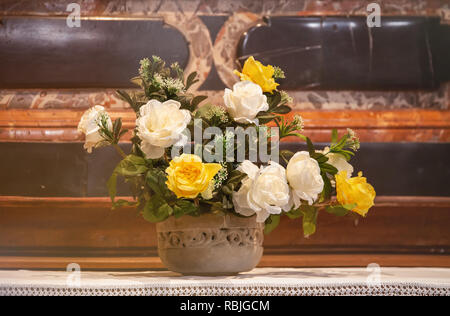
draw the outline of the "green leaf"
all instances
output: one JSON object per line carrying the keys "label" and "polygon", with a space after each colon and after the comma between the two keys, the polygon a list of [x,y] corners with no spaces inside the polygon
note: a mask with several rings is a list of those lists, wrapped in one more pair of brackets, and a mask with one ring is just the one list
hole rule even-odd
{"label": "green leaf", "polygon": [[162,197],[155,195],[150,198],[147,202],[145,206],[143,211],[143,215],[144,219],[150,222],[154,223],[163,221],[169,217],[173,213],[173,209],[166,202]]}
{"label": "green leaf", "polygon": [[197,107],[200,103],[208,98],[209,97],[205,96],[199,95],[201,96],[197,96],[192,99],[191,104],[191,108],[193,109],[197,108]]}
{"label": "green leaf", "polygon": [[322,164],[328,161],[330,159],[324,155],[320,153],[315,152],[315,153],[312,154],[311,157],[316,160],[319,164]]}
{"label": "green leaf", "polygon": [[107,185],[108,190],[112,203],[113,201],[113,208],[114,206],[114,202],[117,192],[117,173],[113,172],[109,179],[108,178]]}
{"label": "green leaf", "polygon": [[340,150],[344,147],[349,136],[348,134],[345,134],[338,142],[337,144],[332,146],[330,149],[335,150]]}
{"label": "green leaf", "polygon": [[274,117],[267,116],[264,116],[256,118],[258,119],[258,123],[262,125],[265,124],[266,124],[274,120]]}
{"label": "green leaf", "polygon": [[192,202],[188,200],[178,200],[174,206],[173,208],[173,212],[175,217],[178,218],[184,215],[197,213],[198,211],[198,207]]}
{"label": "green leaf", "polygon": [[119,140],[120,138],[120,137],[124,135],[124,134],[128,132],[128,129],[122,129],[119,134]]}
{"label": "green leaf", "polygon": [[145,173],[148,168],[145,164],[145,159],[141,157],[133,155],[129,155],[123,159],[116,167],[107,182],[107,186],[110,197],[114,208],[115,199],[117,192],[117,179],[118,175],[121,175],[127,177],[137,176]]}
{"label": "green leaf", "polygon": [[299,207],[299,208],[291,210],[290,211],[285,213],[290,219],[296,219],[301,217],[302,215],[303,217],[303,210],[302,212],[301,207]]}
{"label": "green leaf", "polygon": [[196,79],[197,75],[197,72],[192,72],[187,78],[185,86],[186,90],[187,90],[195,83],[199,81],[200,80]]}
{"label": "green leaf", "polygon": [[264,111],[260,111],[257,115],[257,117],[259,124],[265,124],[270,122],[279,116],[275,115],[274,115]]}
{"label": "green leaf", "polygon": [[303,228],[303,232],[305,237],[308,237],[316,232],[316,223],[318,214],[318,210],[315,207],[311,206],[306,206],[306,204],[303,208],[303,224],[302,222]]}
{"label": "green leaf", "polygon": [[129,155],[123,159],[117,166],[114,171],[114,172],[123,176],[137,176],[143,174],[147,171],[148,167],[146,165],[145,159],[141,157],[134,155]]}
{"label": "green leaf", "polygon": [[277,107],[270,112],[280,114],[286,114],[290,112],[291,112],[292,109],[288,106],[284,105]]}
{"label": "green leaf", "polygon": [[309,153],[311,157],[315,154],[315,150],[312,142],[309,137],[306,137],[307,146]]}
{"label": "green leaf", "polygon": [[122,199],[116,200],[118,201],[113,202],[113,206],[112,208],[113,210],[119,208],[123,207],[124,206],[135,206],[139,203],[136,201],[130,201]]}
{"label": "green leaf", "polygon": [[281,150],[280,153],[280,155],[282,155],[289,160],[294,154],[292,151],[288,150]]}
{"label": "green leaf", "polygon": [[118,93],[119,98],[123,100],[129,104],[132,109],[136,112],[140,112],[139,111],[140,106],[134,101],[126,91],[122,90],[116,90],[117,95]]}
{"label": "green leaf", "polygon": [[306,141],[307,139],[307,137],[299,133],[290,133],[285,136],[293,136],[298,137],[303,140]]}
{"label": "green leaf", "polygon": [[146,181],[148,185],[153,191],[156,194],[162,197],[167,201],[176,199],[175,198],[175,196],[173,192],[169,190],[166,184],[167,178],[167,177],[164,171],[157,169],[152,169],[147,172],[146,179]]}
{"label": "green leaf", "polygon": [[265,234],[269,234],[271,232],[279,225],[281,216],[277,214],[271,214],[269,218],[266,219],[265,223],[264,232]]}
{"label": "green leaf", "polygon": [[117,118],[119,119],[116,119],[113,125],[113,144],[117,144],[121,135],[122,123],[122,122],[121,118]]}
{"label": "green leaf", "polygon": [[275,90],[273,94],[266,94],[267,98],[268,96],[269,112],[277,106],[281,101],[281,96],[280,92],[276,91]]}
{"label": "green leaf", "polygon": [[350,211],[354,209],[357,205],[358,204],[355,203],[351,204],[345,204],[341,206],[348,210]]}
{"label": "green leaf", "polygon": [[132,78],[131,77],[130,82],[141,87],[143,87],[143,81],[141,77],[140,76],[136,76]]}
{"label": "green leaf", "polygon": [[121,129],[122,125],[122,123],[121,118],[117,118],[119,119],[116,119],[113,125],[113,129],[114,135],[118,135]]}
{"label": "green leaf", "polygon": [[325,175],[327,174],[322,172],[321,175],[324,183],[324,187],[322,192],[321,195],[321,201],[319,202],[323,202],[328,200],[331,198],[332,188],[331,182],[327,175]]}
{"label": "green leaf", "polygon": [[236,185],[240,183],[241,181],[247,177],[247,174],[239,171],[235,169],[235,170],[232,171],[226,183],[228,184],[232,184]]}
{"label": "green leaf", "polygon": [[332,132],[331,143],[333,144],[337,143],[338,137],[338,133],[337,129],[333,129]]}
{"label": "green leaf", "polygon": [[338,206],[327,206],[325,210],[329,213],[338,216],[344,216],[348,214],[349,210],[344,207],[340,205],[336,205]]}
{"label": "green leaf", "polygon": [[[206,212],[210,212],[213,214],[215,214],[221,216],[225,216],[227,213],[227,209],[224,208],[224,206],[223,202],[217,202],[203,201],[208,203],[205,204],[208,204],[208,209],[207,207]],[[235,215],[239,216],[240,214],[234,212]]]}
{"label": "green leaf", "polygon": [[330,164],[326,163],[321,163],[320,166],[321,171],[324,172],[329,173],[333,175],[337,174],[339,170]]}
{"label": "green leaf", "polygon": [[222,192],[226,195],[232,195],[234,190],[235,185],[232,183],[222,186]]}
{"label": "green leaf", "polygon": [[288,150],[281,150],[279,155],[285,162],[287,164],[294,154],[294,153]]}

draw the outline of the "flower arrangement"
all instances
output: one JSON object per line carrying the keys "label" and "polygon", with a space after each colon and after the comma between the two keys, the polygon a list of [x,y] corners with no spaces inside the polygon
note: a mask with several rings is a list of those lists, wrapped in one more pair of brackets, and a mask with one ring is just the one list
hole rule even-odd
{"label": "flower arrangement", "polygon": [[[375,190],[360,173],[354,178],[352,165],[348,162],[360,146],[358,138],[350,128],[344,135],[339,136],[336,130],[332,130],[330,146],[320,150],[316,149],[310,139],[302,134],[304,127],[303,119],[297,115],[290,121],[283,115],[292,111],[288,104],[292,101],[287,92],[278,90],[278,79],[284,78],[284,73],[280,68],[262,64],[251,57],[246,60],[241,71],[235,71],[241,81],[235,84],[232,89],[224,89],[224,107],[208,104],[198,107],[207,97],[190,94],[188,89],[197,81],[195,72],[188,75],[185,80],[183,71],[176,62],[168,67],[161,58],[154,56],[140,61],[139,75],[131,80],[142,89],[132,94],[125,91],[117,91],[118,95],[129,104],[136,114],[136,125],[131,139],[132,149],[128,155],[117,144],[126,132],[119,117],[113,122],[103,107],[97,106],[90,109],[82,116],[78,129],[86,135],[85,149],[89,152],[94,148],[110,145],[114,146],[123,158],[114,170],[107,184],[113,208],[128,205],[135,206],[149,222],[161,222],[172,216],[177,218],[185,215],[196,216],[206,213],[221,215],[230,214],[245,217],[256,216],[257,222],[265,222],[265,233],[270,232],[277,226],[283,214],[293,219],[302,217],[303,234],[307,237],[315,232],[318,213],[324,211],[340,216],[351,214],[365,216],[374,202]],[[293,135],[306,143],[308,150],[295,153],[286,150],[278,151],[279,140]],[[116,182],[120,175],[130,184],[134,201],[116,199]],[[197,133],[204,136],[197,139]],[[194,133],[194,142],[190,136]]]}

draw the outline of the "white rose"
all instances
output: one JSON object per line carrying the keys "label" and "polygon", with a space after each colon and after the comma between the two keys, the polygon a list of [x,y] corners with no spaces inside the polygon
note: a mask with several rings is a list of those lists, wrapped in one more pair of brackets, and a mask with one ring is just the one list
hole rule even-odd
{"label": "white rose", "polygon": [[140,108],[140,116],[136,121],[138,137],[142,140],[141,147],[147,158],[153,159],[160,158],[164,153],[165,148],[175,145],[183,146],[187,141],[187,137],[182,134],[191,119],[190,111],[186,110],[180,110],[181,103],[173,100],[169,100],[162,103],[156,100],[151,100]]}
{"label": "white rose", "polygon": [[268,110],[269,106],[267,102],[267,98],[264,94],[260,86],[250,81],[240,81],[233,86],[233,90],[226,88],[224,95],[224,103],[229,113],[234,119],[236,121],[240,123],[254,123],[256,116],[259,112]]}
{"label": "white rose", "polygon": [[347,161],[342,155],[334,153],[329,153],[329,147],[325,147],[323,151],[316,151],[323,154],[325,154],[328,159],[327,163],[331,164],[333,166],[337,169],[338,169],[338,172],[342,171],[346,171],[347,173],[347,178],[350,178],[354,170],[353,166],[349,163]]}
{"label": "white rose", "polygon": [[98,124],[103,115],[107,120],[107,125],[108,129],[112,129],[112,123],[110,118],[104,107],[99,105],[96,105],[85,112],[81,118],[78,127],[78,131],[85,134],[85,142],[84,147],[88,153],[91,153],[93,148],[100,146],[104,139],[99,132],[100,128]]}
{"label": "white rose", "polygon": [[295,207],[299,207],[301,203],[300,199],[305,200],[311,205],[322,191],[324,186],[324,183],[320,173],[320,168],[318,162],[314,159],[310,157],[309,153],[305,151],[301,151],[296,153],[290,160],[287,166],[287,178],[292,191],[292,196]]}
{"label": "white rose", "polygon": [[291,208],[290,199],[290,190],[287,182],[285,168],[274,162],[269,162],[268,166],[259,168],[251,162],[246,159],[238,168],[239,171],[246,173],[249,176],[243,180],[241,187],[238,192],[233,192],[233,202],[236,212],[245,216],[250,216],[257,213],[257,222],[263,222],[272,214],[280,214],[283,210],[288,212]]}

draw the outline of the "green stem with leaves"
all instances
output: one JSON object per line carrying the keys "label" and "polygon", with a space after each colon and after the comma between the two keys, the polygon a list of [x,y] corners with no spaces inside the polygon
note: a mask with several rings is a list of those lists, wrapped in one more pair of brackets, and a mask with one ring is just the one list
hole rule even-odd
{"label": "green stem with leaves", "polygon": [[116,150],[122,157],[123,158],[127,157],[127,156],[123,150],[122,150],[118,144],[113,144],[113,145]]}

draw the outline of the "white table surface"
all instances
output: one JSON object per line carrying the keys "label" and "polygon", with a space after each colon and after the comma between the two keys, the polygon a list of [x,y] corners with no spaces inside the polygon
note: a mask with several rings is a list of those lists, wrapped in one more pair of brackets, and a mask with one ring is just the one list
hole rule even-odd
{"label": "white table surface", "polygon": [[74,272],[52,271],[0,270],[0,295],[450,295],[450,269],[444,268],[410,268],[377,267],[373,268],[259,268],[236,276],[218,277],[182,276],[175,273],[164,271],[124,272]]}

